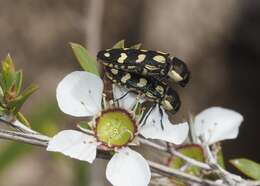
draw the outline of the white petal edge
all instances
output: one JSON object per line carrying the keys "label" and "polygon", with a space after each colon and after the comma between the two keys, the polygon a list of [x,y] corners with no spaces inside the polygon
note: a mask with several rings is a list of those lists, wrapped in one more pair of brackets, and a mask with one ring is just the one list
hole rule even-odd
{"label": "white petal edge", "polygon": [[243,120],[243,116],[239,113],[235,111],[228,109],[220,107],[211,107],[207,109],[198,114],[195,118],[194,129],[197,137],[198,136],[204,136],[205,142],[210,145],[219,141],[227,139],[233,139],[237,137],[239,132],[239,128],[244,119]]}
{"label": "white petal edge", "polygon": [[74,71],[66,76],[58,85],[56,91],[56,96],[58,103],[60,109],[65,113],[70,115],[80,117],[85,116],[93,116],[101,110],[101,103],[103,88],[103,83],[101,79],[97,76],[91,73],[83,71]]}
{"label": "white petal edge", "polygon": [[65,130],[60,132],[52,138],[49,142],[47,149],[47,151],[59,152],[72,158],[78,159],[84,161],[88,161],[86,162],[92,163],[96,157],[97,146],[97,142],[95,138],[94,137],[75,130]]}
{"label": "white petal edge", "polygon": [[[114,99],[116,99],[120,98],[126,94],[128,91],[129,93],[123,98],[119,100],[119,106],[123,108],[128,110],[133,108],[135,105],[137,101],[137,94],[133,93],[134,92],[129,92],[130,91],[129,90],[123,87],[120,87],[114,84],[113,85],[113,89]],[[144,100],[140,98],[140,99],[141,104]]]}
{"label": "white petal edge", "polygon": [[107,166],[106,171],[106,176],[112,185],[117,186],[146,186],[149,184],[151,177],[151,173],[150,168],[147,162],[140,154],[135,151],[131,150],[131,149],[127,147],[122,149],[121,149],[112,157]]}
{"label": "white petal edge", "polygon": [[161,116],[159,110],[159,106],[157,105],[148,117],[146,122],[140,129],[140,134],[146,138],[163,140],[172,143],[176,144],[180,144],[184,142],[188,135],[189,127],[187,122],[179,124],[173,124],[169,121],[167,113],[162,109],[163,111],[163,116],[162,121],[164,129],[161,128]]}

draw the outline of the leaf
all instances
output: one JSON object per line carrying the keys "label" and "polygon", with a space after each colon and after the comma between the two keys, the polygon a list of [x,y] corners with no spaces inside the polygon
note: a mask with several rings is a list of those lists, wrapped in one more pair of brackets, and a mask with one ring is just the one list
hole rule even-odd
{"label": "leaf", "polygon": [[139,102],[137,102],[135,106],[134,111],[136,116],[140,116],[142,113],[143,109],[142,108],[142,104]]}
{"label": "leaf", "polygon": [[141,43],[137,43],[137,44],[131,46],[130,48],[133,49],[140,49],[142,45]]}
{"label": "leaf", "polygon": [[[202,149],[199,145],[191,144],[190,145],[186,145],[181,147],[177,149],[180,153],[186,156],[196,160],[199,161],[204,162],[204,154]],[[170,158],[169,165],[169,166],[176,169],[179,169],[184,166],[186,162],[182,159],[178,157],[174,156]],[[201,169],[195,166],[189,166],[191,167],[187,168],[186,172],[193,175],[200,175],[200,171]]]}
{"label": "leaf", "polygon": [[222,149],[220,145],[220,143],[215,144],[218,145],[217,149],[218,148],[216,156],[217,158],[217,162],[221,167],[225,169],[225,165],[223,153]]}
{"label": "leaf", "polygon": [[18,71],[16,73],[16,95],[19,95],[21,90],[23,79],[23,74],[22,70]]}
{"label": "leaf", "polygon": [[13,85],[15,82],[16,75],[15,71],[15,67],[14,66],[13,61],[9,54],[8,54],[6,58],[2,61],[2,74],[1,81],[2,87],[4,91],[4,92],[10,90]]}
{"label": "leaf", "polygon": [[0,102],[2,103],[4,99],[4,92],[1,86],[0,87]]}
{"label": "leaf", "polygon": [[260,164],[248,159],[242,158],[238,159],[233,159],[229,161],[231,164],[247,176],[252,178],[256,180],[260,180]]}
{"label": "leaf", "polygon": [[112,48],[124,48],[125,46],[125,40],[121,40],[119,41],[115,44],[114,45]]}
{"label": "leaf", "polygon": [[29,122],[21,112],[17,112],[16,117],[21,123],[30,128],[31,128],[31,126]]}
{"label": "leaf", "polygon": [[88,122],[84,121],[80,121],[77,125],[77,127],[81,130],[85,132],[87,130],[91,130],[91,128]]}
{"label": "leaf", "polygon": [[100,76],[99,72],[98,71],[96,60],[95,61],[89,52],[88,52],[86,48],[85,48],[79,44],[75,43],[70,43],[71,47],[76,58],[79,63],[84,70],[88,72],[92,73],[98,76]]}
{"label": "leaf", "polygon": [[20,109],[24,103],[32,94],[33,93],[38,89],[38,86],[33,84],[31,84],[21,95],[17,97],[12,101],[8,103],[8,107],[11,108],[15,108],[13,112],[14,112],[15,115]]}

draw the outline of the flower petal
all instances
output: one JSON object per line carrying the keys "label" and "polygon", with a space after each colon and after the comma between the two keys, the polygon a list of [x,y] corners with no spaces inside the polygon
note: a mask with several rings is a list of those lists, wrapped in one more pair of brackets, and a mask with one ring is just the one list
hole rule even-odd
{"label": "flower petal", "polygon": [[237,112],[236,112],[232,110],[219,107],[212,107],[205,110],[198,114],[195,118],[194,131],[195,129],[196,136],[202,136],[207,144],[212,144],[225,139],[232,139],[237,137],[239,131],[239,127],[243,120],[243,116]]}
{"label": "flower petal", "polygon": [[80,117],[81,116],[93,116],[101,110],[101,103],[103,88],[103,83],[101,79],[97,76],[93,74],[87,72],[81,71],[75,71],[66,76],[59,84],[56,91],[56,95],[59,107],[65,113],[71,115]]}
{"label": "flower petal", "polygon": [[78,159],[84,161],[88,161],[86,162],[92,163],[96,157],[97,145],[96,139],[92,136],[84,134],[84,133],[73,130],[65,130],[60,132],[52,138],[49,142],[47,149],[47,151],[59,152],[64,154],[72,158]]}
{"label": "flower petal", "polygon": [[[136,103],[137,101],[137,95],[135,93],[131,92],[130,93],[128,89],[127,89],[123,87],[119,87],[119,86],[113,84],[113,91],[114,97],[115,99],[119,99],[119,106],[123,108],[129,110],[127,109],[132,109]],[[118,98],[120,98],[126,94],[128,92],[129,92],[125,97],[121,99]],[[144,100],[140,98],[140,102],[142,103],[143,101]]]}
{"label": "flower petal", "polygon": [[161,124],[161,115],[159,111],[159,106],[157,105],[148,117],[146,122],[140,129],[140,131],[141,135],[145,137],[145,138],[158,139],[177,144],[180,144],[184,142],[184,141],[187,137],[189,128],[187,123],[175,124],[173,124],[169,121],[167,113],[162,109],[163,113],[162,121],[164,129],[162,129]]}
{"label": "flower petal", "polygon": [[126,148],[120,149],[119,152],[114,155],[109,162],[106,169],[106,176],[109,181],[115,186],[146,186],[149,184],[151,177],[151,172],[148,164],[146,160],[138,153],[134,151],[127,147]]}

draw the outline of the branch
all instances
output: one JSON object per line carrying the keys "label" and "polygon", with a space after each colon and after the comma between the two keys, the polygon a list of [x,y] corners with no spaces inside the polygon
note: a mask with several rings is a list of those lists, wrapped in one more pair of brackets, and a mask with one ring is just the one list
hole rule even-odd
{"label": "branch", "polygon": [[[44,135],[40,134],[25,133],[13,131],[6,130],[4,129],[0,129],[0,138],[9,140],[22,142],[28,144],[34,145],[47,148],[48,143],[50,138]],[[189,181],[202,184],[206,184],[214,186],[225,186],[222,184],[218,184],[212,181],[199,178],[180,171],[176,169],[173,169],[163,165],[150,161],[148,161],[149,164],[152,170],[162,175],[164,175],[170,178],[174,176],[174,177],[178,177]],[[108,152],[98,149],[97,156],[98,158],[105,159],[109,159],[112,157],[111,156]]]}
{"label": "branch", "polygon": [[[144,144],[159,150],[164,151],[172,155],[175,155],[183,159],[189,163],[208,170],[209,169],[215,171],[219,175],[222,180],[226,181],[226,184],[220,183],[205,179],[194,176],[181,171],[181,170],[171,168],[148,160],[148,163],[153,171],[161,175],[163,175],[169,178],[176,177],[180,178],[187,182],[197,183],[202,185],[223,186],[233,185],[240,184],[244,185],[253,186],[259,185],[259,182],[253,181],[244,180],[239,176],[230,173],[223,169],[217,164],[216,164],[214,159],[208,146],[205,149],[210,161],[210,165],[200,162],[185,156],[172,148],[171,152],[168,151],[167,147],[159,145],[150,141],[146,140],[142,138],[139,138],[139,141]],[[20,132],[0,129],[0,138],[5,139],[22,142],[24,143],[47,148],[48,143],[51,138],[45,135],[43,135],[23,125],[17,121],[12,122],[4,120],[1,117],[1,121],[2,121],[9,125],[13,127],[15,125],[12,123],[17,123],[15,128]],[[106,159],[110,159],[111,155],[109,152],[98,149],[97,152],[97,158]]]}

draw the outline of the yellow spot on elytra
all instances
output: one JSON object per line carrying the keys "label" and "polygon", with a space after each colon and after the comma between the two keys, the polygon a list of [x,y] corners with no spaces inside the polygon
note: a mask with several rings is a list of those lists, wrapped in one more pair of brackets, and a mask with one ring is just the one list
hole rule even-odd
{"label": "yellow spot on elytra", "polygon": [[124,53],[121,53],[121,54],[117,61],[119,62],[117,63],[124,63],[124,62],[127,57],[128,56]]}
{"label": "yellow spot on elytra", "polygon": [[118,74],[118,70],[116,69],[111,69],[112,74],[117,75]]}
{"label": "yellow spot on elytra", "polygon": [[172,70],[168,72],[168,74],[175,82],[179,82],[183,80],[183,76],[182,78],[181,75],[179,75],[176,71]]}
{"label": "yellow spot on elytra", "polygon": [[127,73],[126,75],[121,78],[121,82],[124,83],[126,83],[128,79],[129,80],[131,77],[130,73]]}
{"label": "yellow spot on elytra", "polygon": [[159,68],[155,66],[151,65],[145,65],[145,68],[149,70],[158,70]]}
{"label": "yellow spot on elytra", "polygon": [[135,66],[127,66],[127,69],[135,69],[137,67]]}
{"label": "yellow spot on elytra", "polygon": [[163,52],[159,51],[156,52],[162,54],[167,55],[168,53]]}
{"label": "yellow spot on elytra", "polygon": [[141,49],[143,50],[140,51],[145,52],[149,51],[147,50]]}
{"label": "yellow spot on elytra", "polygon": [[158,87],[157,85],[155,89],[161,94],[164,94],[164,88],[162,86],[158,85]]}
{"label": "yellow spot on elytra", "polygon": [[154,56],[153,59],[158,62],[161,63],[165,63],[166,61],[165,57],[161,55],[156,55],[158,56]]}
{"label": "yellow spot on elytra", "polygon": [[162,104],[165,110],[173,110],[174,109],[170,102],[168,100],[164,99],[162,102]]}
{"label": "yellow spot on elytra", "polygon": [[136,62],[139,63],[143,62],[146,57],[146,55],[144,54],[139,54],[138,56],[138,60],[137,58]]}
{"label": "yellow spot on elytra", "polygon": [[140,78],[138,83],[137,84],[138,87],[143,87],[147,85],[147,80],[143,78]]}
{"label": "yellow spot on elytra", "polygon": [[110,57],[110,53],[107,52],[103,55],[106,57]]}
{"label": "yellow spot on elytra", "polygon": [[156,98],[154,95],[149,92],[146,92],[145,95],[149,98],[153,99]]}

